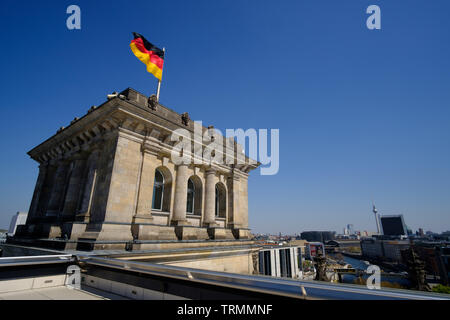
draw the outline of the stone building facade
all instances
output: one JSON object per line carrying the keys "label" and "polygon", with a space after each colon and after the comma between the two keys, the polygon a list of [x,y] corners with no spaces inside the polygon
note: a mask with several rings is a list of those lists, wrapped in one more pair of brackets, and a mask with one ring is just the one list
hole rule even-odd
{"label": "stone building facade", "polygon": [[[29,151],[30,157],[39,163],[39,172],[29,211],[26,225],[19,228],[16,233],[16,239],[41,239],[63,243],[64,249],[80,247],[80,243],[91,243],[96,248],[123,248],[130,243],[142,243],[160,240],[240,240],[249,238],[248,219],[248,176],[250,171],[258,166],[245,157],[245,164],[221,164],[212,162],[196,164],[175,164],[170,155],[176,142],[170,140],[173,131],[180,127],[194,133],[194,122],[189,120],[188,114],[179,114],[159,104],[155,100],[129,88],[118,94],[111,96],[100,107],[92,107],[83,117],[74,119],[68,127],[59,129],[55,135]],[[233,148],[233,157],[238,155]],[[225,141],[225,137],[215,137]],[[209,128],[202,127],[203,132]]]}

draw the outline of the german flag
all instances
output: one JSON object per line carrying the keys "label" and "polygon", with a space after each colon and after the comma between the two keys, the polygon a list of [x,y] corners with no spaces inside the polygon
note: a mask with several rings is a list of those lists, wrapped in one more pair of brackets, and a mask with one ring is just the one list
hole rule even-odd
{"label": "german flag", "polygon": [[162,72],[164,60],[164,51],[155,46],[144,38],[143,36],[137,33],[133,32],[134,39],[130,42],[130,47],[135,56],[147,66],[147,71],[152,74],[161,81],[162,76]]}

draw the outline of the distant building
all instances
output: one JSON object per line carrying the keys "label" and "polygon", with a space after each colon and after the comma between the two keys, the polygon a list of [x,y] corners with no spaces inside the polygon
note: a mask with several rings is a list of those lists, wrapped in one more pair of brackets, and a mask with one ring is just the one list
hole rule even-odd
{"label": "distant building", "polygon": [[450,241],[450,231],[445,231],[447,232],[443,232],[436,238],[446,241]]}
{"label": "distant building", "polygon": [[298,278],[300,274],[302,258],[301,248],[297,247],[272,247],[268,248],[263,248],[259,253],[259,273],[263,275],[268,275],[278,277]]}
{"label": "distant building", "polygon": [[424,237],[424,235],[425,235],[423,230],[424,229],[420,228],[418,230],[418,235],[422,237]]}
{"label": "distant building", "polygon": [[362,255],[369,258],[383,258],[395,262],[402,262],[402,256],[401,251],[409,248],[410,244],[409,240],[390,239],[376,238],[365,238],[360,241]]}
{"label": "distant building", "polygon": [[348,224],[347,226],[348,234],[351,235],[355,234],[354,228],[353,224]]}
{"label": "distant building", "polygon": [[407,228],[404,221],[403,216],[404,215],[388,215],[384,216],[381,216],[380,221],[381,219],[382,233],[383,235],[394,236],[407,235]]}
{"label": "distant building", "polygon": [[319,242],[310,242],[306,243],[305,251],[305,255],[306,259],[312,260],[313,258],[317,256],[317,252],[320,251],[322,251],[323,256],[325,256],[325,247],[323,243]]}
{"label": "distant building", "polygon": [[415,241],[415,248],[421,259],[425,263],[426,272],[435,276],[439,276],[441,283],[445,285],[449,285],[450,273],[450,243],[431,241]]}
{"label": "distant building", "polygon": [[376,258],[383,257],[384,255],[384,251],[382,241],[378,240],[374,238],[363,238],[360,243],[362,255],[367,257]]}
{"label": "distant building", "polygon": [[438,261],[439,259],[439,264],[441,272],[441,282],[446,285],[449,285],[450,273],[450,245],[448,244],[444,246],[440,246],[437,250],[436,248],[436,254]]}
{"label": "distant building", "polygon": [[289,241],[289,245],[299,247],[301,250],[302,255],[306,254],[305,253],[305,249],[307,241],[306,240],[296,239],[294,240]]}
{"label": "distant building", "polygon": [[401,262],[402,260],[402,256],[401,251],[409,248],[410,244],[409,240],[383,240],[384,256],[386,258],[392,261]]}
{"label": "distant building", "polygon": [[15,233],[18,225],[25,225],[27,220],[28,213],[24,212],[17,212],[12,218],[10,224],[9,231],[8,229],[8,234],[9,236],[13,236]]}
{"label": "distant building", "polygon": [[309,242],[321,242],[323,243],[330,240],[334,240],[335,238],[335,232],[333,231],[306,231],[301,233],[301,238],[308,241]]}
{"label": "distant building", "polygon": [[360,236],[363,237],[371,237],[378,234],[377,233],[376,231],[369,231],[365,230],[361,232]]}

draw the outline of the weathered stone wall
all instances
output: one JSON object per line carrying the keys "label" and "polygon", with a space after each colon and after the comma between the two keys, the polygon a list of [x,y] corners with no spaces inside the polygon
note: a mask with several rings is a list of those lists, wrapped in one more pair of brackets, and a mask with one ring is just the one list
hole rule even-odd
{"label": "weathered stone wall", "polygon": [[83,189],[83,175],[85,170],[86,164],[86,159],[74,159],[73,162],[73,168],[70,177],[70,179],[67,184],[67,188],[63,207],[62,216],[63,220],[73,221],[77,212],[77,207],[80,196],[80,194]]}
{"label": "weathered stone wall", "polygon": [[78,215],[83,218],[80,220],[89,220],[90,210],[92,206],[92,201],[95,189],[95,185],[97,180],[99,159],[100,150],[98,149],[92,151],[88,157],[86,165],[83,176],[83,179],[81,185],[80,196],[78,204]]}
{"label": "weathered stone wall", "polygon": [[113,164],[110,186],[108,196],[106,212],[104,220],[110,222],[119,222],[131,224],[134,214],[137,189],[138,173],[139,175],[141,162],[140,156],[141,144],[128,138],[126,134],[120,133],[118,137]]}
{"label": "weathered stone wall", "polygon": [[243,228],[248,228],[248,179],[243,177],[240,181],[240,186],[238,196],[239,194],[239,222]]}
{"label": "weathered stone wall", "polygon": [[105,220],[106,208],[107,208],[110,190],[111,179],[116,151],[117,141],[117,137],[112,137],[105,141],[99,153],[96,180],[94,187],[90,212],[90,223],[101,223]]}
{"label": "weathered stone wall", "polygon": [[253,274],[253,258],[251,253],[244,254],[239,254],[220,257],[193,259],[185,261],[169,262],[161,264],[181,267],[194,268],[212,271],[225,272],[244,274],[249,275]]}

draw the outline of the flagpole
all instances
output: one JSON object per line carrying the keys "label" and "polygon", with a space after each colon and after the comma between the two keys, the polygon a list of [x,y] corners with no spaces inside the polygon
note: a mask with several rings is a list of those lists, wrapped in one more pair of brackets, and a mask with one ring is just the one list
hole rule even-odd
{"label": "flagpole", "polygon": [[[161,84],[161,80],[158,81],[157,91],[156,98],[157,98],[157,102],[159,102],[160,90]],[[163,47],[163,52],[165,53],[165,47],[164,49]],[[165,60],[165,55],[164,53],[164,58]],[[161,74],[161,78],[162,80],[162,76]]]}

